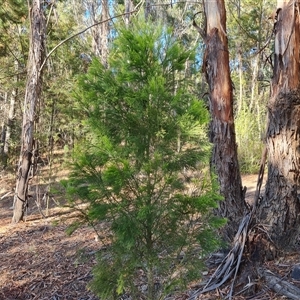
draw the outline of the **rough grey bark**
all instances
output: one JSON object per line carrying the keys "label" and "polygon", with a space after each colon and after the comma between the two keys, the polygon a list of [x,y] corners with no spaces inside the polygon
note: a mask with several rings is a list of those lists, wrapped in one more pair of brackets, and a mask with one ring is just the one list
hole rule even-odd
{"label": "rough grey bark", "polygon": [[243,215],[244,209],[244,196],[238,162],[237,155],[237,149],[234,124],[232,83],[230,78],[229,61],[228,44],[226,30],[226,14],[224,1],[216,0],[205,0],[204,3],[206,22],[205,41],[206,47],[203,67],[209,86],[210,108],[212,117],[211,126],[211,134],[213,145],[212,165],[217,174],[220,185],[220,191],[224,198],[220,205],[219,214],[228,219],[228,224],[224,233],[229,239],[233,238],[238,228],[239,222]]}
{"label": "rough grey bark", "polygon": [[259,217],[262,224],[266,224],[265,228],[268,232],[270,237],[277,247],[284,249],[292,247],[296,242],[300,227],[300,189],[299,185],[300,149],[300,89],[299,82],[300,62],[299,58],[300,38],[300,27],[299,13],[300,1],[278,1],[277,17],[277,21],[275,25],[275,48],[273,77],[271,87],[271,94],[268,106],[268,123],[267,134],[268,162],[268,176],[266,184],[265,195],[261,204]]}
{"label": "rough grey bark", "polygon": [[14,200],[14,208],[12,221],[15,223],[23,219],[24,214],[28,200],[28,185],[29,183],[33,157],[36,150],[34,139],[34,126],[37,119],[36,110],[41,94],[42,81],[41,66],[42,65],[45,51],[45,19],[43,13],[42,1],[38,0],[31,0],[29,12],[30,16],[30,44],[28,61],[27,66],[27,77],[24,104],[21,144],[21,150],[17,175],[16,188]]}

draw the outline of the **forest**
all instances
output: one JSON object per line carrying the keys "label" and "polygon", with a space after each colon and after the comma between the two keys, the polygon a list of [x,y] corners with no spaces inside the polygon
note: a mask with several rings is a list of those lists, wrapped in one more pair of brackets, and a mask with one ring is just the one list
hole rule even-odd
{"label": "forest", "polygon": [[[165,2],[161,0],[81,0],[0,0],[0,235],[3,273],[0,277],[0,299],[145,299],[149,300],[162,299],[300,299],[300,216],[300,158],[300,0],[202,0]],[[246,177],[256,178],[250,187]]]}

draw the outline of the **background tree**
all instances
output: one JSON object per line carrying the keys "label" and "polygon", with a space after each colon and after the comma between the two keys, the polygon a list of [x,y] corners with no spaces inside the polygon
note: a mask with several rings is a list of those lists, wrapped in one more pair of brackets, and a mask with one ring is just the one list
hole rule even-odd
{"label": "background tree", "polygon": [[26,40],[27,36],[24,29],[27,24],[26,20],[27,8],[24,4],[17,1],[0,1],[0,62],[2,67],[1,71],[0,88],[1,99],[0,101],[1,109],[0,113],[1,123],[0,160],[0,168],[5,168],[10,165],[14,164],[13,160],[17,155],[17,150],[19,150],[17,146],[16,140],[19,139],[20,132],[17,125],[21,114],[18,104],[22,97],[24,84],[23,83],[25,71],[25,64],[28,46]]}
{"label": "background tree", "polygon": [[41,64],[42,66],[45,50],[46,26],[42,3],[38,0],[33,0],[29,9],[30,15],[29,15],[31,24],[30,29],[30,44],[27,68],[28,73],[27,78],[25,97],[24,102],[23,121],[21,143],[21,150],[17,177],[15,198],[14,201],[14,212],[12,222],[18,222],[23,219],[24,212],[28,201],[28,185],[31,175],[33,160],[37,154],[38,148],[34,141],[34,129],[38,117],[36,114],[36,109],[41,96],[42,86],[42,81]]}
{"label": "background tree", "polygon": [[[35,182],[37,184],[35,190],[36,202],[40,204],[40,210],[45,209],[44,215],[47,215],[49,205],[52,198],[56,199],[55,191],[52,187],[57,175],[58,165],[64,157],[69,157],[71,153],[76,139],[79,139],[81,134],[79,123],[70,112],[74,106],[73,99],[70,95],[76,80],[75,79],[76,75],[86,72],[87,68],[90,63],[91,44],[86,38],[74,38],[56,49],[55,55],[49,57],[45,65],[43,75],[43,91],[37,111],[39,118],[39,124],[36,129],[35,134],[35,139],[39,141],[39,161],[42,163],[37,166],[37,176]],[[69,9],[70,2],[60,2],[55,4],[52,10],[48,8],[45,12],[47,19],[47,54],[71,33],[76,30],[79,20],[74,14],[74,10]],[[48,186],[44,188],[40,188],[41,183]],[[45,199],[41,204],[38,199]],[[43,172],[40,171],[43,166]]]}
{"label": "background tree", "polygon": [[[105,22],[97,26],[92,27],[91,30],[92,46],[93,54],[101,58],[103,64],[107,66],[108,46],[108,42],[110,34],[110,22]],[[86,18],[90,25],[98,22],[107,20],[109,17],[109,5],[107,0],[94,0],[90,1],[83,1],[86,12]]]}
{"label": "background tree", "polygon": [[101,298],[112,299],[128,291],[137,300],[143,297],[136,285],[136,279],[142,272],[147,283],[147,299],[160,299],[164,294],[172,292],[198,276],[202,261],[198,254],[204,255],[218,245],[214,230],[223,223],[220,219],[213,217],[212,210],[220,198],[217,192],[218,188],[210,177],[208,167],[210,149],[206,135],[206,125],[208,114],[202,102],[195,98],[189,90],[190,80],[177,75],[184,72],[186,60],[194,60],[194,53],[175,40],[170,28],[139,19],[120,29],[112,48],[109,63],[110,68],[108,71],[98,60],[94,60],[86,75],[80,78],[76,92],[79,103],[78,111],[84,123],[86,140],[79,146],[69,187],[73,203],[80,199],[88,204],[88,218],[90,222],[109,221],[112,237],[112,246],[100,256],[98,265],[95,270],[92,287]]}

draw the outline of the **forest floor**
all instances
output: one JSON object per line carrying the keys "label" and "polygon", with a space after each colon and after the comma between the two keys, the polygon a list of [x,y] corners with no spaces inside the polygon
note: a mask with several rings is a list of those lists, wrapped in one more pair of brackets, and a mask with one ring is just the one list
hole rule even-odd
{"label": "forest floor", "polygon": [[[52,177],[52,186],[56,188],[55,198],[50,197],[48,216],[43,216],[37,205],[37,199],[43,209],[42,213],[46,215],[44,199],[40,200],[33,196],[24,222],[17,224],[11,224],[12,213],[13,189],[15,179],[12,175],[0,173],[0,300],[23,300],[27,299],[46,300],[94,300],[98,299],[88,288],[88,284],[92,277],[92,268],[96,262],[96,252],[106,247],[107,230],[102,227],[100,239],[96,236],[94,229],[88,226],[83,226],[76,230],[71,236],[66,234],[68,226],[79,216],[80,212],[60,204],[65,204],[60,197],[58,181],[67,176],[64,172],[57,169],[55,177]],[[268,268],[285,278],[289,278],[294,265],[300,262],[300,253],[287,256],[279,261],[270,262]],[[288,299],[281,296],[276,295],[261,283],[255,283],[262,286],[256,296],[249,298],[235,295],[234,300],[245,299],[265,300],[270,299]],[[248,187],[246,196],[249,201],[253,198],[257,179],[257,175],[243,176],[243,185]],[[228,293],[228,286],[222,290],[202,295],[198,299],[212,300],[221,299]],[[31,182],[35,192],[36,190],[42,199],[46,192],[46,185],[42,181],[40,176],[39,182]],[[191,291],[177,296],[173,299],[187,299]],[[208,276],[214,271],[208,270]]]}

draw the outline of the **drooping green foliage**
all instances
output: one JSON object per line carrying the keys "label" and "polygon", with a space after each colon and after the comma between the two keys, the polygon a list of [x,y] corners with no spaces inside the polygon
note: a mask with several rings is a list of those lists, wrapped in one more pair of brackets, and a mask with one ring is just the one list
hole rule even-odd
{"label": "drooping green foliage", "polygon": [[195,53],[175,40],[170,30],[156,24],[146,23],[141,18],[126,29],[119,29],[118,36],[113,45],[109,61],[110,69],[106,70],[97,59],[93,61],[86,75],[80,77],[76,91],[76,97],[79,103],[78,112],[82,119],[85,130],[85,138],[78,147],[72,175],[68,185],[71,201],[75,202],[78,198],[88,203],[88,215],[90,222],[105,221],[111,223],[112,241],[111,247],[99,256],[98,266],[94,269],[94,280],[90,287],[103,299],[115,299],[118,295],[129,292],[134,299],[141,299],[141,295],[144,291],[139,290],[137,281],[144,278],[147,284],[147,299],[156,299],[181,287],[195,277],[199,278],[204,255],[220,245],[214,231],[225,222],[212,216],[211,210],[216,207],[220,198],[215,180],[209,176],[208,167],[210,147],[206,137],[206,128],[208,120],[208,113],[203,104],[190,93],[189,80],[178,75],[185,69],[187,60],[193,61]]}

